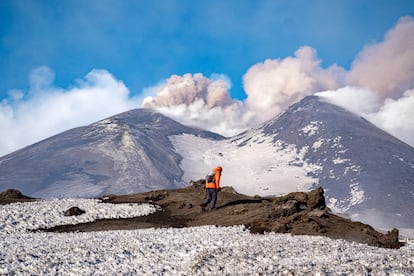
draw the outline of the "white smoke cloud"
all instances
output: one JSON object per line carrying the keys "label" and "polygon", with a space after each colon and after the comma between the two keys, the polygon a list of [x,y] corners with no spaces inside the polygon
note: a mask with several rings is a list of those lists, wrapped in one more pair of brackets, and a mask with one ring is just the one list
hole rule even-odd
{"label": "white smoke cloud", "polygon": [[230,84],[226,76],[218,75],[213,75],[210,79],[199,73],[196,74],[186,74],[182,76],[173,75],[164,83],[150,89],[155,94],[153,97],[149,96],[143,100],[143,107],[150,108],[156,108],[161,112],[169,116],[186,125],[198,127],[219,133],[226,136],[236,135],[247,128],[245,127],[251,125],[254,119],[248,111],[244,107],[241,101],[232,100],[229,93]]}
{"label": "white smoke cloud", "polygon": [[414,17],[403,17],[398,22],[384,37],[384,41],[367,46],[357,57],[353,63],[352,68],[347,77],[348,83],[353,86],[339,89],[335,91],[328,91],[317,94],[333,103],[348,109],[364,117],[381,128],[410,145],[414,146],[414,52]]}
{"label": "white smoke cloud", "polygon": [[316,93],[314,94],[326,100],[329,102],[342,107],[346,109],[362,116],[366,116],[373,113],[377,112],[381,106],[382,102],[379,96],[375,93],[367,88],[355,87],[346,86],[336,90],[326,91]]}
{"label": "white smoke cloud", "polygon": [[404,92],[403,96],[395,100],[390,98],[386,100],[383,105],[378,112],[369,115],[368,118],[370,120],[375,124],[381,127],[388,132],[398,138],[414,147],[414,89]]}
{"label": "white smoke cloud", "polygon": [[363,50],[357,57],[352,65],[352,69],[349,74],[348,79],[351,85],[367,87],[376,92],[383,98],[391,97],[392,98],[399,97],[405,91],[414,87],[414,18],[406,16],[400,19],[395,27],[388,31],[383,42],[367,46]]}
{"label": "white smoke cloud", "polygon": [[338,88],[339,84],[334,75],[339,73],[339,67],[335,66],[329,69],[325,70],[320,67],[320,62],[316,56],[316,50],[310,47],[305,46],[296,51],[295,57],[288,57],[282,60],[267,60],[251,67],[244,76],[244,88],[247,94],[246,106],[261,116],[263,120],[269,119],[284,110],[285,108],[304,97],[319,91]]}
{"label": "white smoke cloud", "polygon": [[115,79],[111,74],[104,70],[93,70],[82,79],[78,80],[76,85],[69,89],[64,89],[53,86],[54,72],[46,67],[39,67],[30,74],[30,88],[27,92],[16,90],[10,91],[8,98],[0,102],[0,127],[1,131],[0,140],[0,156],[17,149],[71,128],[91,123],[113,115],[139,106],[138,99],[132,99],[128,97],[129,92],[123,83]]}
{"label": "white smoke cloud", "polygon": [[337,65],[325,70],[320,67],[320,62],[316,57],[316,51],[309,47],[302,47],[295,53],[295,57],[288,57],[282,60],[267,60],[263,63],[258,63],[250,68],[244,77],[244,87],[248,97],[244,102],[231,100],[229,91],[230,85],[225,78],[207,78],[201,74],[186,74],[182,76],[173,75],[164,83],[151,89],[154,93],[153,97],[148,97],[144,100],[143,107],[156,108],[160,111],[184,124],[201,127],[228,136],[237,134],[275,116],[291,104],[306,96],[318,91],[335,88],[339,86],[337,79],[343,79],[344,70]]}
{"label": "white smoke cloud", "polygon": [[157,95],[155,98],[148,97],[143,101],[143,106],[151,108],[160,106],[169,107],[184,104],[191,104],[198,100],[203,100],[207,108],[212,108],[218,106],[223,106],[228,105],[231,101],[230,97],[228,93],[229,84],[225,81],[219,78],[213,81],[205,77],[201,73],[195,74],[186,74],[182,76],[173,75],[167,80],[165,84],[160,86],[156,91]]}

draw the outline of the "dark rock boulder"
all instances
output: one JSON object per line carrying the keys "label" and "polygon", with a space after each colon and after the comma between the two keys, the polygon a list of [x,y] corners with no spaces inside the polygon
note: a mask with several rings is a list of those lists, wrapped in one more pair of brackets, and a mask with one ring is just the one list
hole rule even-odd
{"label": "dark rock boulder", "polygon": [[77,216],[81,215],[85,213],[85,211],[76,206],[70,208],[65,211],[64,212],[64,216]]}
{"label": "dark rock boulder", "polygon": [[384,235],[380,236],[378,242],[384,247],[398,248],[400,247],[399,238],[399,230],[395,228],[391,229],[393,230],[388,231],[386,235]]}
{"label": "dark rock boulder", "polygon": [[9,189],[4,192],[0,193],[0,197],[13,198],[22,198],[24,197],[22,193],[20,191],[13,189]]}
{"label": "dark rock boulder", "polygon": [[20,191],[13,189],[9,189],[5,191],[0,193],[0,205],[8,204],[18,202],[25,202],[34,201],[37,199],[23,195]]}
{"label": "dark rock boulder", "polygon": [[325,209],[326,207],[325,203],[324,190],[320,187],[314,190],[313,190],[306,194],[307,196],[307,206],[311,209]]}

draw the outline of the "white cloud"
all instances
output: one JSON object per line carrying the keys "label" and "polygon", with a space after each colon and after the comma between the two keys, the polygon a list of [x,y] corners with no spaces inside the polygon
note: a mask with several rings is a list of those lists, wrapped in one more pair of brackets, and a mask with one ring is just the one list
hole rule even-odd
{"label": "white cloud", "polygon": [[64,89],[53,86],[54,74],[48,67],[39,67],[33,71],[30,77],[31,86],[26,96],[20,91],[12,91],[7,98],[0,103],[0,128],[3,132],[0,136],[0,156],[17,149],[71,128],[87,124],[139,106],[138,99],[129,99],[129,91],[122,82],[117,80],[108,72],[104,70],[93,70],[82,79],[78,80],[75,86],[68,89]]}
{"label": "white cloud", "polygon": [[390,98],[385,100],[384,104],[379,111],[373,114],[369,114],[368,119],[388,132],[398,138],[414,147],[414,89],[405,91],[402,97],[396,100]]}
{"label": "white cloud", "polygon": [[248,97],[246,103],[249,109],[254,111],[261,115],[262,119],[269,119],[276,115],[295,102],[306,96],[322,90],[334,89],[339,87],[339,83],[334,77],[334,69],[336,74],[339,71],[337,66],[328,71],[320,67],[320,62],[317,58],[315,49],[305,46],[296,51],[295,57],[288,57],[282,60],[276,59],[272,60],[268,59],[261,63],[253,65],[247,72],[244,77],[244,87]]}
{"label": "white cloud", "polygon": [[327,100],[332,103],[342,107],[364,117],[371,122],[389,133],[410,145],[414,147],[414,89],[408,90],[403,93],[403,96],[395,100],[388,97],[385,101],[381,100],[380,96],[368,89],[357,87],[345,87],[334,91],[327,91],[316,93],[316,95]]}
{"label": "white cloud", "polygon": [[348,79],[351,85],[367,87],[379,94],[382,98],[393,97],[400,97],[403,92],[414,87],[414,18],[406,16],[400,19],[394,28],[388,31],[385,36],[384,41],[374,44],[366,46],[359,54],[353,63],[352,68],[349,74]]}
{"label": "white cloud", "polygon": [[38,68],[30,75],[30,91],[11,90],[8,98],[0,102],[0,155],[4,154],[70,128],[87,124],[129,109],[137,107],[142,103],[143,107],[156,108],[165,114],[184,124],[213,131],[230,137],[277,115],[291,104],[308,95],[317,94],[366,118],[414,147],[413,95],[414,81],[414,17],[404,17],[384,36],[384,41],[366,46],[356,58],[350,71],[336,65],[326,68],[322,68],[315,49],[305,46],[298,49],[294,56],[281,59],[268,59],[252,66],[243,77],[245,90],[247,97],[243,102],[230,98],[231,83],[227,76],[217,74],[206,77],[199,73],[180,76],[174,75],[152,87],[146,88],[138,98],[131,98],[127,87],[105,70],[94,70],[78,81],[73,87],[66,89],[53,86],[54,74],[47,66]]}
{"label": "white cloud", "polygon": [[360,115],[365,116],[378,110],[381,105],[381,101],[377,94],[368,89],[359,87],[352,87],[346,86],[336,90],[332,90],[315,93],[318,96],[332,103],[345,108],[348,110]]}

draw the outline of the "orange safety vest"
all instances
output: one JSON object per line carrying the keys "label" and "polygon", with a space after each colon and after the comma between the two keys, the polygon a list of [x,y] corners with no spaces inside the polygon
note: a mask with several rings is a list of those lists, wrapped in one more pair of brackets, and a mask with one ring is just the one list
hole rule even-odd
{"label": "orange safety vest", "polygon": [[211,188],[216,189],[220,188],[220,181],[222,168],[221,167],[217,167],[212,170],[215,173],[214,178],[214,182],[207,182],[205,187],[207,188]]}

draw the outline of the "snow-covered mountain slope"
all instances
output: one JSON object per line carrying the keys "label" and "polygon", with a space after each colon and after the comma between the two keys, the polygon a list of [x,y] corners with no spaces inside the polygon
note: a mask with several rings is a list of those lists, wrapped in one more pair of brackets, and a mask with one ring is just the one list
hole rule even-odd
{"label": "snow-covered mountain slope", "polygon": [[414,228],[414,149],[373,125],[364,119],[342,108],[323,101],[317,97],[311,96],[290,107],[287,111],[260,127],[246,132],[227,140],[215,141],[208,141],[189,135],[173,136],[172,141],[183,158],[181,165],[184,172],[184,180],[196,179],[205,174],[205,169],[219,164],[223,167],[223,185],[231,185],[239,192],[251,195],[268,195],[307,190],[316,186],[321,186],[325,189],[328,206],[336,212],[348,214],[354,219],[368,223],[377,227],[386,228],[394,226]]}
{"label": "snow-covered mountain slope", "polygon": [[293,144],[304,153],[302,160],[320,167],[320,170],[312,171],[308,175],[319,179],[318,184],[325,189],[329,205],[334,211],[350,213],[352,218],[378,226],[382,224],[414,228],[414,148],[404,143],[373,125],[366,120],[342,108],[325,102],[317,97],[311,96],[304,99],[291,107],[278,118],[267,123],[261,129],[264,134],[274,137],[274,141],[283,141],[288,144]]}
{"label": "snow-covered mountain slope", "polygon": [[178,165],[182,157],[177,154],[167,137],[171,135],[185,133],[209,139],[223,139],[220,135],[184,126],[154,111],[146,109],[136,109],[109,118],[87,126],[70,130],[0,158],[0,190],[15,188],[32,197],[50,198],[57,197],[93,197],[111,193],[118,194],[125,194],[159,189],[183,187],[187,184],[181,180],[183,172]]}
{"label": "snow-covered mountain slope", "polygon": [[84,127],[73,129],[8,155],[0,158],[0,190],[15,188],[32,197],[93,197],[111,193],[118,194],[138,193],[152,190],[182,187],[192,180],[203,178],[210,169],[220,164],[223,168],[222,185],[233,186],[238,192],[250,195],[275,195],[308,190],[320,185],[325,189],[328,206],[335,212],[345,213],[356,219],[380,228],[399,227],[414,228],[414,149],[373,125],[364,119],[342,108],[324,101],[314,96],[305,98],[277,117],[256,128],[227,139],[215,134],[184,126],[154,111],[144,109],[132,110]]}

